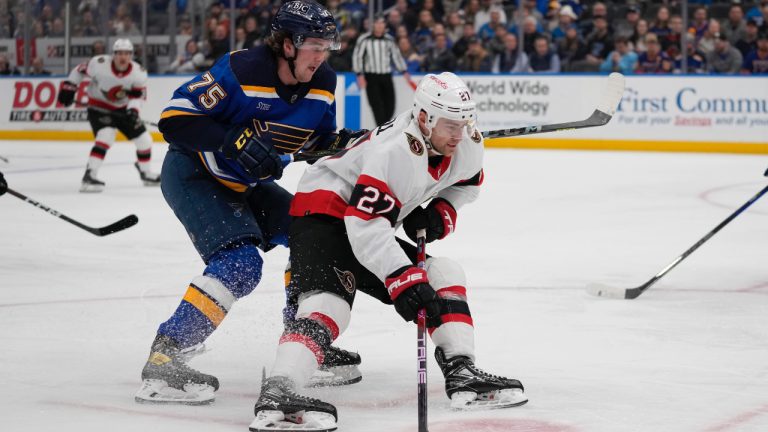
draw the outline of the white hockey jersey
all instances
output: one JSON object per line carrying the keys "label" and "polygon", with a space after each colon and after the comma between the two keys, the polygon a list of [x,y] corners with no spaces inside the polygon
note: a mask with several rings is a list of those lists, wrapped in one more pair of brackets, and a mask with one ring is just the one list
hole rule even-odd
{"label": "white hockey jersey", "polygon": [[114,67],[111,55],[98,55],[86,62],[82,63],[72,70],[68,77],[68,81],[78,84],[86,78],[91,79],[87,88],[88,106],[104,110],[133,109],[139,110],[145,98],[146,92],[147,72],[137,63],[132,61],[125,71],[119,72]]}
{"label": "white hockey jersey", "polygon": [[417,206],[434,197],[446,199],[456,210],[477,198],[482,180],[483,138],[476,129],[459,144],[452,157],[440,157],[436,164],[430,164],[429,152],[410,109],[393,120],[378,127],[335,156],[322,159],[307,169],[300,181],[290,211],[292,216],[303,216],[311,214],[323,214],[344,219],[352,250],[360,263],[382,280],[399,268],[412,264],[395,239],[395,231],[405,217]]}

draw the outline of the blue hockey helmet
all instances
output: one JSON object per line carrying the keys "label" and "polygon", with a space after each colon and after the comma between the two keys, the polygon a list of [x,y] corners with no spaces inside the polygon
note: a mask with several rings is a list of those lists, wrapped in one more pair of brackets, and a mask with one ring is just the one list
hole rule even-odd
{"label": "blue hockey helmet", "polygon": [[340,46],[340,37],[336,22],[333,16],[326,8],[312,0],[293,0],[286,2],[280,7],[271,24],[271,29],[273,36],[280,33],[289,34],[295,47],[300,48],[307,38],[317,38],[326,40],[330,42],[329,50],[338,50]]}

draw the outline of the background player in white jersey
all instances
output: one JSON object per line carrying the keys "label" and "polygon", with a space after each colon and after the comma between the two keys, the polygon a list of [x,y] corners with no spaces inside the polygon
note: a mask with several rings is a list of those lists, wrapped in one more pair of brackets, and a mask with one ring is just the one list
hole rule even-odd
{"label": "background player in white jersey", "polygon": [[98,55],[73,69],[63,84],[57,100],[64,106],[70,106],[74,101],[78,86],[85,78],[90,80],[87,90],[88,100],[88,119],[95,136],[95,143],[91,150],[80,191],[85,192],[101,192],[106,184],[98,178],[98,171],[108,151],[113,144],[118,130],[136,145],[137,153],[137,161],[135,165],[144,184],[148,186],[157,186],[160,182],[160,175],[150,170],[152,139],[138,113],[145,98],[147,73],[138,63],[132,61],[133,46],[129,39],[117,39],[113,45],[112,55]]}
{"label": "background player in white jersey", "polygon": [[270,377],[263,382],[261,395],[255,406],[256,419],[251,425],[251,431],[298,429],[305,431],[335,430],[337,415],[335,407],[319,400],[299,395],[296,391],[324,361],[324,349],[347,328],[356,291],[361,291],[391,305],[407,321],[414,321],[420,308],[427,310],[429,332],[436,347],[435,356],[445,378],[445,387],[453,408],[462,409],[512,407],[528,402],[522,384],[517,380],[490,375],[475,366],[473,322],[467,302],[465,275],[459,264],[447,258],[429,257],[424,270],[414,265],[416,247],[394,237],[400,223],[412,239],[419,227],[427,228],[427,241],[441,239],[455,230],[456,210],[477,198],[482,180],[483,138],[474,126],[476,118],[475,104],[465,83],[452,73],[424,76],[416,91],[414,107],[359,139],[336,156],[323,159],[307,169],[299,184],[290,212],[294,217],[289,232],[292,276],[288,296],[298,302],[297,320],[287,325],[281,338]]}

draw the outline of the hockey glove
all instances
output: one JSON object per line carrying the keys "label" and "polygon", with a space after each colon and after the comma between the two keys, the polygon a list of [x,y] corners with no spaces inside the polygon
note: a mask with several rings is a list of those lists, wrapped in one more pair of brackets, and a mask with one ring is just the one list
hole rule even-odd
{"label": "hockey glove", "polygon": [[386,278],[385,284],[397,311],[406,321],[416,321],[419,309],[424,308],[426,312],[428,327],[436,327],[441,324],[440,313],[440,300],[433,288],[429,284],[426,271],[414,266],[406,266],[396,271]]}
{"label": "hockey glove", "polygon": [[342,149],[352,142],[369,132],[367,129],[363,129],[356,131],[347,128],[343,128],[336,133],[332,133],[325,136],[320,139],[319,142],[313,151],[322,150],[327,150]]}
{"label": "hockey glove", "polygon": [[271,176],[276,180],[282,177],[283,169],[283,165],[281,161],[280,156],[271,144],[263,142],[256,136],[253,130],[247,127],[236,127],[228,132],[225,139],[225,143],[220,149],[226,158],[233,160],[245,171],[251,176],[258,179],[265,179]]}
{"label": "hockey glove", "polygon": [[138,110],[134,109],[126,109],[126,121],[135,129],[139,129],[143,124],[139,114]]}
{"label": "hockey glove", "polygon": [[6,180],[5,180],[3,175],[0,171],[0,196],[1,196],[6,193],[8,188]]}
{"label": "hockey glove", "polygon": [[411,213],[407,215],[403,221],[403,228],[406,234],[412,241],[416,242],[416,232],[420,229],[426,229],[426,240],[428,243],[438,239],[442,239],[455,230],[457,214],[455,209],[447,200],[440,198],[435,198],[427,205],[426,209],[419,206],[414,209]]}
{"label": "hockey glove", "polygon": [[77,85],[69,81],[64,81],[61,85],[57,99],[59,103],[66,107],[72,106],[75,96],[77,89]]}

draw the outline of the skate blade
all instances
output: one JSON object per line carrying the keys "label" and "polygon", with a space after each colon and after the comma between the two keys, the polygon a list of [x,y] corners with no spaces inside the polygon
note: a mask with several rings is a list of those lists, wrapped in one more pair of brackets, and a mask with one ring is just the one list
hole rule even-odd
{"label": "skate blade", "polygon": [[142,180],[144,186],[145,186],[151,187],[160,186],[160,181],[159,179],[155,181],[151,180]]}
{"label": "skate blade", "polygon": [[356,365],[350,366],[339,366],[326,368],[322,370],[317,370],[305,387],[317,387],[340,386],[349,385],[362,381],[362,374]]}
{"label": "skate blade", "polygon": [[151,404],[169,404],[192,405],[206,405],[214,402],[215,398],[214,390],[212,386],[204,384],[184,384],[184,390],[181,390],[167,386],[166,382],[162,380],[148,380],[143,381],[142,386],[135,396],[136,403]]}
{"label": "skate blade", "polygon": [[528,399],[522,390],[518,389],[505,389],[492,392],[483,393],[479,394],[471,392],[460,392],[454,393],[451,399],[451,409],[458,411],[466,411],[479,410],[498,409],[514,407],[523,405],[527,403]]}
{"label": "skate blade", "polygon": [[80,190],[79,188],[79,192],[84,193],[98,193],[103,191],[104,189],[104,185],[103,185],[82,184]]}
{"label": "skate blade", "polygon": [[332,414],[314,411],[302,412],[295,413],[285,416],[282,411],[272,410],[263,410],[258,412],[256,417],[249,427],[250,432],[298,431],[309,432],[330,432],[337,430],[336,420]]}

